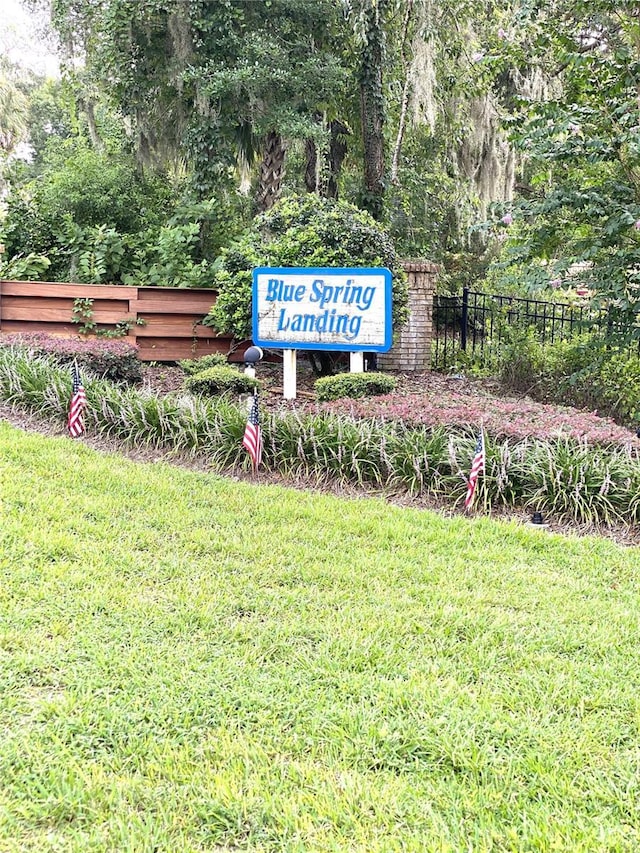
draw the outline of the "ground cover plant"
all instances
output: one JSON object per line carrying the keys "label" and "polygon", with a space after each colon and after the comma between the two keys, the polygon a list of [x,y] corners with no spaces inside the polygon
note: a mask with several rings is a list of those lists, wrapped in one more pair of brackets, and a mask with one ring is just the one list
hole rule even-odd
{"label": "ground cover plant", "polygon": [[414,389],[411,394],[391,393],[364,401],[347,399],[324,403],[322,407],[324,411],[349,414],[355,417],[380,418],[387,421],[402,421],[411,426],[426,425],[456,426],[467,424],[477,427],[483,424],[493,435],[515,439],[526,437],[542,439],[571,438],[595,445],[610,444],[640,446],[636,432],[616,423],[610,418],[571,407],[539,403],[528,398],[516,397],[505,398],[463,387],[458,390],[456,381],[444,381],[435,374],[427,378],[423,390]]}
{"label": "ground cover plant", "polygon": [[80,442],[27,434],[0,423],[0,686],[0,775],[0,848],[8,852],[137,850],[354,851],[618,851],[635,851],[640,844],[638,736],[638,548],[624,550],[607,540],[566,538],[486,519],[451,519],[370,499],[355,501],[242,483],[159,464],[143,465],[92,451]]}
{"label": "ground cover plant", "polygon": [[[300,477],[320,483],[343,484],[434,498],[460,509],[466,492],[467,476],[477,436],[477,426],[412,426],[401,420],[362,418],[320,411],[296,410],[263,413],[264,452],[261,469],[292,479]],[[476,508],[481,512],[513,507],[550,512],[558,521],[585,524],[635,524],[640,517],[640,469],[636,437],[625,444],[594,444],[564,436],[541,440],[525,436],[516,441],[493,434],[486,428],[486,469],[477,486]],[[217,470],[233,471],[249,464],[241,442],[247,413],[234,397],[207,398],[184,393],[159,395],[150,391],[124,387],[86,376],[89,433],[105,436],[128,445],[158,448],[167,453],[189,455]],[[70,374],[47,359],[24,351],[0,348],[0,398],[64,424],[70,396]]]}
{"label": "ground cover plant", "polygon": [[598,331],[578,335],[568,340],[540,341],[534,328],[520,329],[512,327],[507,330],[506,337],[489,369],[508,387],[545,402],[561,403],[579,408],[594,409],[613,418],[616,422],[637,429],[640,425],[640,359],[637,345],[619,348],[612,331],[607,339]]}

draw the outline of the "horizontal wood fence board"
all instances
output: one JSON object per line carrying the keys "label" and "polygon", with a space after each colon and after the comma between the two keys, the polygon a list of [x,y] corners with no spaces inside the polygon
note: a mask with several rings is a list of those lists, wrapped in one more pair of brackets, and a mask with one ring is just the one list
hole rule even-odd
{"label": "horizontal wood fence board", "polygon": [[230,345],[230,338],[212,338],[196,339],[192,338],[164,336],[155,337],[151,336],[138,338],[138,345],[140,348],[159,347],[166,341],[167,346],[172,346],[177,342],[181,341],[186,343],[189,347],[199,347],[204,348],[208,352],[223,351],[228,352]]}
{"label": "horizontal wood fence board", "polygon": [[[9,296],[1,295],[3,309],[12,308],[28,309],[37,312],[46,309],[64,310],[67,314],[67,318],[70,322],[73,316],[74,300],[67,298],[36,297],[18,296],[13,295]],[[96,300],[92,303],[92,311],[96,315],[104,311],[112,312],[119,311],[123,314],[129,314],[129,300],[119,302],[115,300]]]}
{"label": "horizontal wood fence board", "polygon": [[[136,320],[136,314],[117,310],[118,309],[112,307],[109,309],[95,310],[91,319],[91,321],[99,324],[116,324],[120,322],[128,322],[134,324]],[[83,324],[82,323],[73,325],[80,326]]]}
{"label": "horizontal wood fence board", "polygon": [[138,339],[139,355],[142,361],[172,361],[195,358],[212,353],[221,352],[225,354],[228,352],[228,346],[219,348],[216,342],[199,341],[195,348],[192,342],[178,339],[172,340],[164,339],[158,340],[150,339]]}
{"label": "horizontal wood fence board", "polygon": [[212,329],[198,325],[194,328],[191,323],[183,325],[172,321],[167,321],[160,317],[156,322],[149,322],[144,326],[137,326],[134,333],[140,338],[165,336],[170,337],[209,339],[219,337]]}
{"label": "horizontal wood fence board", "polygon": [[[203,315],[199,314],[174,312],[172,305],[170,310],[165,310],[164,312],[150,313],[142,311],[136,312],[138,318],[149,323],[171,323],[178,327],[183,331],[189,331],[195,326],[202,326]],[[211,327],[203,326],[203,328],[207,328],[211,330]]]}
{"label": "horizontal wood fence board", "polygon": [[[28,306],[18,305],[14,307],[6,306],[3,298],[3,320],[22,320],[27,321],[35,317],[40,321],[63,322],[68,322],[71,330],[75,329],[77,335],[80,324],[71,323],[71,312],[65,308],[42,308],[34,309]],[[125,319],[130,319],[120,311],[108,311],[104,310],[95,312],[92,318],[93,323],[113,324]]]}
{"label": "horizontal wood fence board", "polygon": [[143,337],[139,338],[138,343],[140,347],[146,348],[150,346],[159,347],[165,340],[168,346],[180,341],[186,342],[190,347],[200,347],[209,352],[223,351],[229,352],[231,339],[227,337],[197,339],[193,338],[187,338],[180,336],[166,336],[162,335],[154,338],[153,336]]}
{"label": "horizontal wood fence board", "polygon": [[26,322],[37,318],[39,322],[48,321],[62,323],[67,322],[72,329],[76,326],[71,323],[70,313],[66,308],[40,309],[36,312],[32,309],[19,306],[14,307],[6,306],[3,298],[3,325],[5,320],[20,320]]}
{"label": "horizontal wood fence board", "polygon": [[197,317],[201,318],[208,314],[213,303],[209,303],[205,306],[201,301],[186,298],[182,300],[170,302],[167,300],[133,300],[129,303],[131,311],[135,311],[142,315],[157,313],[188,314],[192,314]]}
{"label": "horizontal wood fence board", "polygon": [[186,295],[195,300],[199,300],[202,305],[212,304],[216,297],[217,291],[213,289],[197,288],[163,288],[139,287],[137,290],[137,298],[141,301],[148,299],[154,301],[167,301],[171,302],[175,300],[174,294],[181,293],[180,299],[185,298]]}
{"label": "horizontal wood fence board", "polygon": [[0,282],[0,293],[1,297],[12,295],[66,297],[73,299],[80,298],[129,300],[137,298],[137,288],[128,286],[75,284],[48,282],[4,281]]}
{"label": "horizontal wood fence board", "polygon": [[26,335],[43,333],[68,338],[80,338],[76,327],[66,323],[56,323],[3,320],[2,321],[2,334],[15,334]]}

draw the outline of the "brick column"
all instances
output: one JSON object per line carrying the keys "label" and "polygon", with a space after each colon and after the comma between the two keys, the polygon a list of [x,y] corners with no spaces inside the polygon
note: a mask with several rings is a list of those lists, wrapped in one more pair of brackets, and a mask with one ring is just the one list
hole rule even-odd
{"label": "brick column", "polygon": [[437,266],[431,262],[419,260],[403,261],[403,267],[408,276],[409,310],[410,314],[407,323],[395,333],[392,349],[388,352],[379,354],[377,361],[379,368],[386,371],[411,372],[424,372],[430,370],[431,360],[432,322],[433,298],[437,273]]}

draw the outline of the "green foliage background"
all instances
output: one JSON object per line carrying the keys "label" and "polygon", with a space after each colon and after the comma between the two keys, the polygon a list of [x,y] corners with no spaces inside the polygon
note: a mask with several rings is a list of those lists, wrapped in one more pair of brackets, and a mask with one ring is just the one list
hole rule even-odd
{"label": "green foliage background", "polygon": [[256,218],[251,229],[239,241],[223,251],[214,280],[218,295],[215,305],[204,322],[222,332],[227,332],[239,339],[251,337],[252,269],[261,266],[288,267],[385,267],[391,270],[393,277],[393,321],[396,326],[402,325],[408,314],[406,276],[390,238],[369,214],[345,202],[337,202],[311,194],[307,196],[284,198],[268,213]]}
{"label": "green foliage background", "polygon": [[[493,2],[405,0],[296,0],[140,3],[129,0],[54,0],[51,20],[65,50],[62,82],[42,81],[6,62],[0,71],[0,167],[7,207],[1,235],[7,250],[1,275],[207,287],[223,269],[235,276],[258,252],[250,226],[259,204],[309,191],[371,209],[402,257],[424,257],[440,264],[439,288],[448,292],[473,283],[518,293],[571,293],[579,282],[591,288],[594,308],[607,306],[624,341],[637,340],[640,291],[640,33],[635,0],[508,0],[498,8]],[[28,163],[13,156],[20,133],[33,149]],[[313,246],[292,246],[292,257],[314,256]],[[249,228],[243,244],[230,245]]]}

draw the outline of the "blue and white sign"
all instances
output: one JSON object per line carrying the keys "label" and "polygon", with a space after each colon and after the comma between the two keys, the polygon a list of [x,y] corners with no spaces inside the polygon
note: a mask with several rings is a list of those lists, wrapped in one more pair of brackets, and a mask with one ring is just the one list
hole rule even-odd
{"label": "blue and white sign", "polygon": [[392,274],[387,268],[272,268],[264,267],[253,270],[253,341],[256,346],[287,349],[387,352],[392,346]]}

